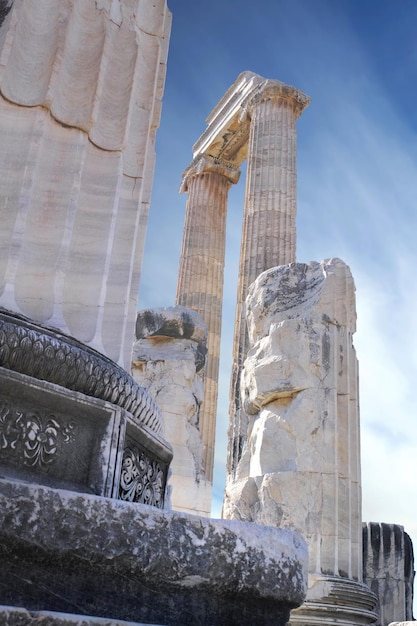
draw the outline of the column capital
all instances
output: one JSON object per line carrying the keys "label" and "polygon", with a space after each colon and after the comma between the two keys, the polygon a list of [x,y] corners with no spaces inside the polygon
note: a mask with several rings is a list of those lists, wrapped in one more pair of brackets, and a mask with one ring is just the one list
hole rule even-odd
{"label": "column capital", "polygon": [[251,118],[254,108],[259,104],[267,101],[276,100],[286,104],[292,106],[298,118],[304,109],[309,105],[311,101],[310,97],[300,90],[290,85],[288,85],[280,81],[268,79],[259,84],[255,92],[250,94],[246,100],[242,104],[242,110],[239,119],[242,121],[247,118]]}
{"label": "column capital", "polygon": [[184,193],[188,191],[188,180],[194,176],[205,173],[216,173],[227,179],[230,183],[235,184],[238,182],[240,175],[240,170],[232,163],[218,157],[214,157],[208,154],[201,154],[196,156],[188,167],[182,174],[182,182],[180,188],[180,193]]}

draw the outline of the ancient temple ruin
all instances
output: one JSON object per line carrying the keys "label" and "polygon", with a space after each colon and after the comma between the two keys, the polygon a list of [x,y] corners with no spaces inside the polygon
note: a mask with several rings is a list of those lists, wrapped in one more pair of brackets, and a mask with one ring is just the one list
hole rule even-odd
{"label": "ancient temple ruin", "polygon": [[228,468],[231,472],[241,453],[242,440],[246,431],[246,421],[240,407],[240,375],[247,348],[247,337],[244,304],[248,286],[264,269],[295,260],[296,168],[296,120],[309,102],[309,98],[299,90],[274,80],[267,80],[251,72],[243,72],[223,97],[207,119],[208,128],[193,147],[193,161],[183,175],[182,190],[188,192],[187,207],[177,292],[177,302],[199,312],[208,325],[208,357],[205,381],[205,398],[201,416],[205,466],[208,477],[212,476],[215,423],[216,419],[225,245],[225,230],[228,187],[239,180],[239,168],[244,160],[248,161],[235,328],[231,410],[235,415],[230,432]]}
{"label": "ancient temple ruin", "polygon": [[303,606],[291,612],[290,624],[386,624],[395,615],[411,619],[410,592],[412,550],[403,529],[399,530],[403,547],[396,552],[394,578],[386,571],[386,584],[381,583],[380,549],[373,544],[373,566],[370,562],[369,549],[363,557],[362,532],[358,370],[353,338],[356,328],[355,287],[349,268],[339,258],[305,264],[296,263],[296,120],[310,100],[296,88],[244,71],[207,118],[207,129],[193,147],[193,161],[183,174],[182,188],[188,195],[176,301],[199,312],[208,325],[208,353],[201,433],[205,452],[204,461],[210,477],[215,418],[221,321],[227,191],[239,178],[239,165],[248,159],[234,335],[233,368],[231,379],[229,445],[223,517],[294,529],[306,537],[309,548],[309,577],[307,597]]}
{"label": "ancient temple ruin", "polygon": [[[154,139],[159,120],[171,19],[165,0],[102,0],[0,0],[0,191],[3,221],[0,256],[0,548],[0,622],[9,626],[42,623],[60,626],[71,624],[194,624],[196,619],[205,624],[286,624],[291,609],[302,604],[306,588],[307,554],[305,540],[295,531],[251,525],[182,514],[178,509],[206,513],[211,491],[203,471],[201,434],[194,419],[202,398],[201,372],[206,358],[206,326],[198,313],[179,307],[136,317],[138,283],[154,162]],[[182,397],[181,374],[190,388]],[[178,494],[177,511],[170,512],[170,492],[174,504]],[[134,336],[133,371],[130,375]]]}
{"label": "ancient temple ruin", "polygon": [[[171,20],[166,0],[0,0],[0,198],[3,219],[0,241],[0,623],[9,626],[44,624],[48,626],[130,624],[271,626],[328,624],[388,626],[389,620],[412,620],[413,556],[411,542],[402,527],[373,524],[362,528],[361,511],[357,361],[352,341],[356,319],[353,277],[341,259],[296,264],[296,121],[310,99],[294,87],[247,72],[241,74],[209,116],[207,128],[193,148],[193,160],[183,175],[182,189],[188,195],[176,301],[173,307],[135,311],[155,156],[154,143],[160,116]],[[239,167],[248,160],[236,317],[230,411],[230,440],[223,520],[209,519],[214,448],[228,189],[239,180]]]}

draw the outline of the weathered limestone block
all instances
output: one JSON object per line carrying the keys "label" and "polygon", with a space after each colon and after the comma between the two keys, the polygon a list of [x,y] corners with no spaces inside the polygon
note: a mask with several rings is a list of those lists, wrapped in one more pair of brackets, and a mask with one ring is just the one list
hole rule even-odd
{"label": "weathered limestone block", "polygon": [[378,599],[378,619],[375,626],[386,626],[394,620],[413,620],[413,597],[414,565],[413,546],[410,538],[402,526],[383,523],[369,523],[363,525],[363,559],[364,581],[376,595]]}
{"label": "weathered limestone block", "polygon": [[169,483],[172,487],[171,500],[174,509],[209,516],[211,507],[211,483],[205,475],[203,463],[203,449],[199,418],[200,407],[203,399],[203,380],[201,374],[205,361],[207,328],[200,316],[196,312],[179,306],[161,309],[147,309],[137,314],[136,339],[133,350],[132,374],[134,379],[149,392],[156,402],[161,412],[164,424],[164,435],[173,448],[174,452]]}
{"label": "weathered limestone block", "polygon": [[0,241],[0,305],[40,322],[46,322],[90,345],[129,370],[141,263],[154,165],[154,144],[160,113],[171,19],[165,0],[114,0],[43,0],[31,1],[15,0],[8,14],[9,3],[1,5],[0,50],[0,195],[3,199]]}
{"label": "weathered limestone block", "polygon": [[[309,548],[309,590],[306,604],[292,615],[291,624],[335,623],[326,619],[344,619],[343,624],[372,623],[375,598],[362,583],[362,558],[357,361],[352,341],[355,325],[354,283],[348,267],[339,258],[316,263],[283,265],[265,272],[251,285],[246,303],[250,347],[241,378],[242,406],[249,419],[247,439],[234,477],[228,476],[223,513],[227,517],[296,529],[306,537]],[[338,605],[347,594],[350,598],[351,619]],[[326,618],[317,605],[324,602],[333,607]]]}
{"label": "weathered limestone block", "polygon": [[185,626],[198,623],[216,626],[285,626],[291,608],[300,604],[305,596],[307,573],[307,548],[300,535],[291,531],[222,520],[207,520],[196,516],[163,512],[147,506],[0,480],[0,605],[23,607],[29,611],[57,611],[119,620]]}

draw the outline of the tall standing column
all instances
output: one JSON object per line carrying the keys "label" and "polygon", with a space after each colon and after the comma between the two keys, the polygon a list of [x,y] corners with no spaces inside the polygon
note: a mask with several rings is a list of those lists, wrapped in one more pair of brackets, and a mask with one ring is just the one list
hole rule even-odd
{"label": "tall standing column", "polygon": [[200,314],[208,326],[207,354],[204,388],[204,400],[200,414],[200,429],[203,445],[203,461],[207,478],[211,481],[213,473],[215,429],[217,402],[223,288],[227,203],[228,191],[232,183],[236,183],[239,178],[239,172],[233,164],[206,155],[196,157],[184,174],[181,191],[188,192],[186,214],[176,299],[176,303],[196,311]]}
{"label": "tall standing column", "polygon": [[311,100],[303,92],[275,80],[266,80],[244,106],[244,114],[251,118],[248,148],[246,185],[235,324],[233,354],[233,364],[230,397],[230,422],[228,464],[228,472],[233,474],[241,454],[246,434],[247,420],[241,408],[240,391],[240,375],[247,352],[247,335],[244,304],[249,285],[264,271],[272,267],[296,261],[296,120]]}

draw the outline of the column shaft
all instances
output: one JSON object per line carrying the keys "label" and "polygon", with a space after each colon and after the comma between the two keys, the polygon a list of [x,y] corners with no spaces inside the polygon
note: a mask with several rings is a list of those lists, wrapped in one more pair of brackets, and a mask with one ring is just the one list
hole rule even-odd
{"label": "column shaft", "polygon": [[238,173],[233,169],[226,169],[223,164],[217,165],[204,157],[204,163],[200,160],[196,173],[193,165],[187,174],[184,185],[188,193],[185,223],[176,300],[177,304],[197,311],[208,326],[207,354],[204,388],[204,400],[200,412],[199,422],[203,445],[203,461],[207,478],[211,481],[213,472],[215,431],[217,404],[223,288],[227,202],[228,191],[232,181],[237,183]]}
{"label": "column shaft", "polygon": [[247,337],[245,307],[245,300],[249,286],[260,273],[272,267],[296,261],[296,119],[308,101],[304,94],[305,102],[300,104],[299,91],[292,89],[289,94],[282,94],[282,84],[278,84],[276,95],[266,90],[265,94],[255,96],[252,106],[248,151],[247,175],[239,273],[233,352],[233,363],[230,398],[230,414],[231,418],[229,436],[228,471],[233,472],[240,457],[246,434],[247,420],[241,409],[240,390],[240,375],[247,350]]}

